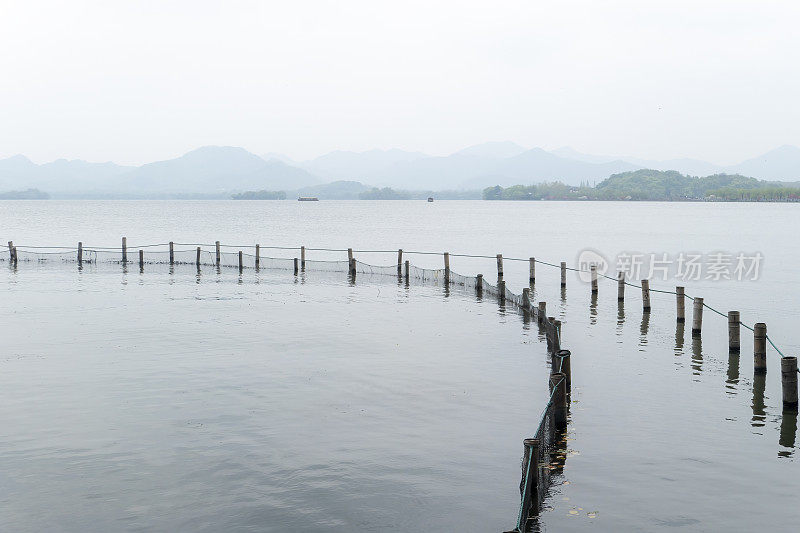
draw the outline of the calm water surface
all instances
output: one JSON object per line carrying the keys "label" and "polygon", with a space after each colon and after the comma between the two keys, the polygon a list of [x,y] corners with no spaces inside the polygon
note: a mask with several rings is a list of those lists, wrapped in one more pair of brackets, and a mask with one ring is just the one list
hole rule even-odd
{"label": "calm water surface", "polygon": [[[236,271],[148,268],[144,274],[108,266],[77,267],[22,264],[14,271],[4,264],[0,274],[4,347],[0,362],[0,515],[10,531],[156,530],[161,531],[501,531],[516,524],[521,440],[533,432],[546,397],[547,359],[541,337],[516,313],[462,292],[433,287],[399,286],[391,279],[364,276],[353,287],[338,274]],[[543,531],[752,531],[792,531],[800,520],[800,468],[796,459],[796,417],[781,412],[778,354],[770,348],[767,378],[753,376],[750,336],[743,330],[741,357],[728,357],[726,320],[708,313],[701,342],[675,324],[673,296],[654,294],[652,313],[644,315],[635,292],[619,307],[613,282],[603,283],[594,301],[587,286],[572,276],[563,295],[558,286],[558,271],[540,266],[533,295],[564,321],[563,344],[573,351],[573,394],[566,465],[548,499],[539,526]],[[0,202],[0,237],[28,245],[116,245],[123,234],[131,245],[165,241],[397,250],[433,250],[574,262],[581,249],[592,248],[611,256],[619,252],[760,251],[765,257],[759,282],[686,282],[688,291],[723,310],[740,309],[745,322],[767,321],[771,336],[787,354],[799,352],[794,303],[799,296],[797,248],[791,245],[799,221],[796,205],[723,204],[411,202]],[[452,270],[467,274],[494,272],[494,260],[451,258]],[[527,264],[506,262],[506,282],[515,293],[527,284]],[[359,253],[361,261],[391,265],[392,255]],[[440,267],[440,256],[409,256],[419,266]],[[342,258],[340,253],[314,253],[314,259]],[[653,288],[673,288],[672,282],[652,282]]]}

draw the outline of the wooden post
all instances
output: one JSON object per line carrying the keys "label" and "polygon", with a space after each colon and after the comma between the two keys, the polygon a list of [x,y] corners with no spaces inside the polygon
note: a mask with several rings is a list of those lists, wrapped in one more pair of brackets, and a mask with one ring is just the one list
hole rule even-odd
{"label": "wooden post", "polygon": [[740,354],[740,311],[728,311],[729,354]]}
{"label": "wooden post", "polygon": [[497,254],[497,268],[498,278],[502,278],[503,276],[503,259],[502,254]]}
{"label": "wooden post", "polygon": [[566,262],[562,261],[560,264],[561,276],[561,287],[566,287],[567,283],[567,273]]}
{"label": "wooden post", "polygon": [[397,263],[397,275],[400,276],[402,275],[403,252],[401,248],[400,249],[398,250]]}
{"label": "wooden post", "polygon": [[220,252],[220,241],[216,241],[215,243],[216,255],[216,266],[220,266],[221,253]]}
{"label": "wooden post", "polygon": [[255,248],[255,267],[257,271],[260,267],[260,245],[256,243]]}
{"label": "wooden post", "polygon": [[566,415],[567,411],[566,396],[566,376],[562,373],[556,372],[550,374],[550,391],[552,396],[554,419],[555,430],[562,431],[567,428],[567,420]]}
{"label": "wooden post", "polygon": [[298,265],[298,259],[296,256],[293,260],[293,268],[295,277],[297,274],[298,276],[298,270],[299,272]]}
{"label": "wooden post", "polygon": [[754,327],[754,372],[757,374],[765,374],[767,371],[766,346],[767,340],[767,327],[765,323],[756,323]]}
{"label": "wooden post", "polygon": [[533,257],[529,258],[529,283],[535,283],[535,259],[536,258]]}
{"label": "wooden post", "polygon": [[556,353],[557,357],[560,358],[561,362],[560,372],[565,375],[566,383],[566,390],[567,394],[571,394],[571,362],[570,364],[571,350],[558,350]]}
{"label": "wooden post", "polygon": [[83,265],[82,264],[82,242],[78,242],[77,257],[77,261],[79,266]]}
{"label": "wooden post", "polygon": [[122,251],[122,262],[123,264],[127,263],[127,241],[126,237],[122,237],[122,245],[121,243]]}
{"label": "wooden post", "polygon": [[650,298],[649,279],[645,279],[641,282],[642,292],[643,312],[650,312],[651,308]]}
{"label": "wooden post", "polygon": [[530,289],[528,288],[523,288],[522,293],[522,305],[523,309],[526,313],[530,312]]}
{"label": "wooden post", "polygon": [[241,273],[243,270],[243,253],[241,250],[238,252],[239,272]]}
{"label": "wooden post", "polygon": [[625,273],[622,271],[618,271],[618,301],[624,301],[625,285]]}
{"label": "wooden post", "polygon": [[676,289],[677,315],[677,322],[681,323],[685,323],[685,288],[679,285]]}
{"label": "wooden post", "polygon": [[410,263],[407,259],[404,264],[405,266],[405,281],[408,282],[410,277]]}
{"label": "wooden post", "polygon": [[540,443],[539,439],[528,438],[523,441],[524,449],[523,462],[522,466],[523,472],[523,477],[521,487],[522,492],[521,496],[522,500],[523,518],[538,514],[539,496],[538,492]]}
{"label": "wooden post", "polygon": [[169,263],[170,265],[174,265],[174,245],[173,241],[169,241]]}
{"label": "wooden post", "polygon": [[477,274],[476,277],[476,291],[477,295],[481,295],[483,291],[483,275],[481,274]]}
{"label": "wooden post", "polygon": [[505,303],[506,298],[505,281],[501,279],[499,280],[498,281],[498,287],[499,299],[501,303]]}
{"label": "wooden post", "polygon": [[554,324],[556,333],[554,344],[554,348],[553,349],[557,352],[561,350],[561,320],[553,320]]}
{"label": "wooden post", "polygon": [[349,270],[351,275],[354,280],[356,276],[356,262],[355,258],[354,258],[350,260],[350,265]]}
{"label": "wooden post", "polygon": [[200,266],[201,256],[201,249],[202,248],[198,247],[196,249],[196,265],[199,271]]}
{"label": "wooden post", "polygon": [[301,256],[300,263],[301,269],[305,270],[305,247],[303,246],[301,246]]}
{"label": "wooden post", "polygon": [[450,261],[449,252],[445,252],[443,253],[444,261],[444,265],[445,275],[448,276],[450,271]]}
{"label": "wooden post", "polygon": [[16,266],[18,261],[18,255],[17,248],[15,245],[12,249],[13,264]]}
{"label": "wooden post", "polygon": [[542,301],[541,301],[539,302],[538,303],[538,313],[537,320],[539,324],[543,324],[546,316],[546,302]]}
{"label": "wooden post", "polygon": [[144,253],[142,249],[140,249],[139,252],[139,262],[140,270],[143,270],[144,266]]}
{"label": "wooden post", "polygon": [[704,306],[702,297],[695,297],[693,307],[692,337],[697,337],[701,336],[702,322],[703,308]]}
{"label": "wooden post", "polygon": [[596,265],[591,265],[590,269],[591,273],[591,292],[593,293],[597,293],[598,291],[598,284],[597,269]]}
{"label": "wooden post", "polygon": [[781,358],[782,393],[783,403],[783,408],[790,410],[797,410],[798,406],[798,379],[797,358],[793,356]]}
{"label": "wooden post", "polygon": [[13,241],[8,241],[9,257],[9,261],[13,263],[14,257],[14,250]]}
{"label": "wooden post", "polygon": [[[555,354],[557,350],[555,348],[556,337],[555,332],[555,328],[546,327],[545,330],[547,346],[548,353]],[[547,322],[554,326],[555,317],[547,317]]]}
{"label": "wooden post", "polygon": [[349,266],[352,262],[353,258],[353,250],[352,248],[348,248],[348,264]]}

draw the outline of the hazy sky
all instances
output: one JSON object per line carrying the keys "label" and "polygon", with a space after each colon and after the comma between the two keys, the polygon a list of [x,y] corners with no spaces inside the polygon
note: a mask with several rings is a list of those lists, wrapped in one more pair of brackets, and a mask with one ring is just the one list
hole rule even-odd
{"label": "hazy sky", "polygon": [[585,152],[657,158],[694,157],[730,164],[783,144],[800,144],[800,3],[795,1],[616,2],[516,1],[493,2],[267,1],[96,1],[0,1],[0,157],[23,152],[37,162],[63,157],[134,164],[168,158],[205,144],[238,145],[257,153],[280,152],[302,159],[335,149],[400,148],[442,154],[487,140],[512,140],[529,147],[555,148],[566,144]]}

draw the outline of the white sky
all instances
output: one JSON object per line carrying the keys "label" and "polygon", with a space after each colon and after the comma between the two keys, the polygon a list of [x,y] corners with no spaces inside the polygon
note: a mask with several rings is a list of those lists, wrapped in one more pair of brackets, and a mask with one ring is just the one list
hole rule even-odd
{"label": "white sky", "polygon": [[240,145],[256,153],[281,152],[300,159],[337,149],[400,148],[442,154],[488,140],[513,140],[525,146],[551,148],[568,145],[584,152],[658,158],[695,157],[727,165],[784,144],[800,144],[800,2],[738,1],[649,2],[485,1],[204,1],[0,1],[0,156],[24,153],[39,163],[61,157],[135,164],[173,157],[205,144]]}

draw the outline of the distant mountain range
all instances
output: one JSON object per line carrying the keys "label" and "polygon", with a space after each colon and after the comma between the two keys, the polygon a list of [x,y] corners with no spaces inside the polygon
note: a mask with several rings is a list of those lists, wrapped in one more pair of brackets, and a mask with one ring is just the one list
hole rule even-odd
{"label": "distant mountain range", "polygon": [[[722,173],[737,174],[772,181],[800,181],[800,147],[784,146],[728,167],[692,159],[676,159],[663,161],[585,154],[566,147],[551,151],[538,148],[528,149],[511,142],[490,142],[469,147],[447,156],[431,156],[423,153],[398,150],[372,150],[364,152],[337,151],[300,163],[275,152],[259,156],[237,147],[205,146],[174,159],[150,163],[136,167],[63,159],[39,165],[20,155],[0,160],[0,191],[36,188],[56,196],[138,196],[201,195],[227,197],[233,193],[251,190],[324,192],[353,194],[371,187],[392,187],[405,190],[481,189],[488,186],[526,184],[557,180],[570,185],[603,180],[613,174],[641,169],[674,170],[688,175],[703,176]],[[325,185],[335,181],[351,182],[326,189]]]}

